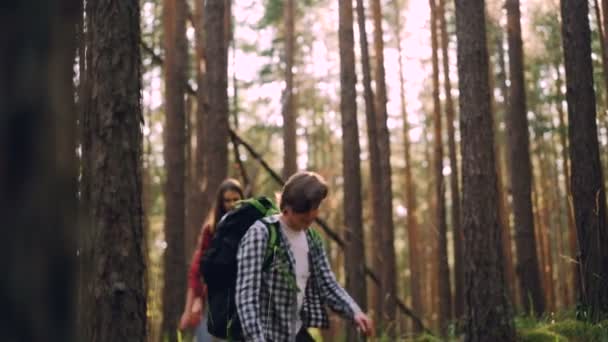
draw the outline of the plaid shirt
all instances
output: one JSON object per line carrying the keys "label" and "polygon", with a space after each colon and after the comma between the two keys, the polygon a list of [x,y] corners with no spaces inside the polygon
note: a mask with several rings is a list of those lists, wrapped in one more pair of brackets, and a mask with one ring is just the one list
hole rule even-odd
{"label": "plaid shirt", "polygon": [[[295,342],[294,316],[298,315],[296,297],[298,289],[295,283],[294,268],[295,260],[282,229],[277,229],[279,247],[274,251],[269,267],[263,267],[269,236],[268,228],[263,222],[257,221],[250,227],[240,243],[237,254],[238,269],[236,287],[236,306],[246,341],[265,342]],[[327,328],[329,324],[328,316],[323,303],[346,318],[352,320],[355,314],[361,311],[359,307],[338,283],[330,267],[322,242],[309,229],[306,234],[309,247],[310,276],[307,283],[302,308],[299,314],[304,328],[309,327]],[[269,223],[277,223],[279,215],[264,219]]]}

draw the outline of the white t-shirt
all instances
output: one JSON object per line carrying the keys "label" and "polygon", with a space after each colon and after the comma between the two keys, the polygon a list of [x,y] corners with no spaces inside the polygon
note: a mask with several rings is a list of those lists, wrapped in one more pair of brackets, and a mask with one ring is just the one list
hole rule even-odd
{"label": "white t-shirt", "polygon": [[[308,255],[309,248],[305,230],[297,231],[287,226],[283,220],[280,220],[282,229],[286,237],[287,237],[290,248],[295,260],[295,270],[296,282],[299,289],[297,296],[297,312],[301,312],[307,282],[310,276],[310,271]],[[303,325],[298,313],[295,318],[295,332],[297,333]]]}

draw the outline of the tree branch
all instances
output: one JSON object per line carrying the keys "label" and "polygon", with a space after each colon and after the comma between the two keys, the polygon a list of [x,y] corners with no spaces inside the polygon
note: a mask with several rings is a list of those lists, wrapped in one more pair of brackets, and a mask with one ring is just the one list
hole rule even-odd
{"label": "tree branch", "polygon": [[[149,46],[142,40],[141,39],[140,43],[142,50],[150,56],[152,60],[153,64],[157,65],[162,67],[164,63],[163,57],[157,54],[156,53],[153,48]],[[186,92],[190,95],[195,96],[196,94],[196,90],[192,88],[190,84],[188,82],[184,82],[187,84],[185,84]]]}

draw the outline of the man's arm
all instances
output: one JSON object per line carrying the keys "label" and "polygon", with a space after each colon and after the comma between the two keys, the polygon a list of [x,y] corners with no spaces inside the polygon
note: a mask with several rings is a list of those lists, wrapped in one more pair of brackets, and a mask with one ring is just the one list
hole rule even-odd
{"label": "man's arm", "polygon": [[268,233],[266,227],[259,221],[249,228],[239,245],[237,256],[236,304],[237,310],[241,323],[245,340],[248,341],[263,342],[265,340],[263,330],[260,319],[261,311],[259,302],[263,260],[267,245]]}
{"label": "man's arm", "polygon": [[325,250],[322,244],[315,244],[314,248],[316,253],[314,260],[315,273],[318,277],[322,297],[326,304],[333,310],[349,320],[354,320],[355,316],[362,312],[357,304],[337,281],[334,274],[331,269]]}

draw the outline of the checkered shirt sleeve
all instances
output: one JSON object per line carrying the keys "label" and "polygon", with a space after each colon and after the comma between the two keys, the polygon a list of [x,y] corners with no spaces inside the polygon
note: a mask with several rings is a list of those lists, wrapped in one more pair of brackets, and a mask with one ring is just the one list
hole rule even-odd
{"label": "checkered shirt sleeve", "polygon": [[315,274],[318,278],[317,283],[320,289],[322,299],[331,309],[341,315],[346,319],[353,320],[355,315],[362,311],[356,303],[339,283],[336,279],[334,274],[331,269],[325,250],[322,244],[315,244],[314,248],[313,259]]}
{"label": "checkered shirt sleeve", "polygon": [[236,306],[241,323],[244,337],[246,341],[262,342],[265,341],[264,333],[261,321],[260,292],[262,277],[262,268],[265,252],[267,247],[268,233],[267,229],[261,224],[255,224],[247,230],[239,245],[237,255]]}

